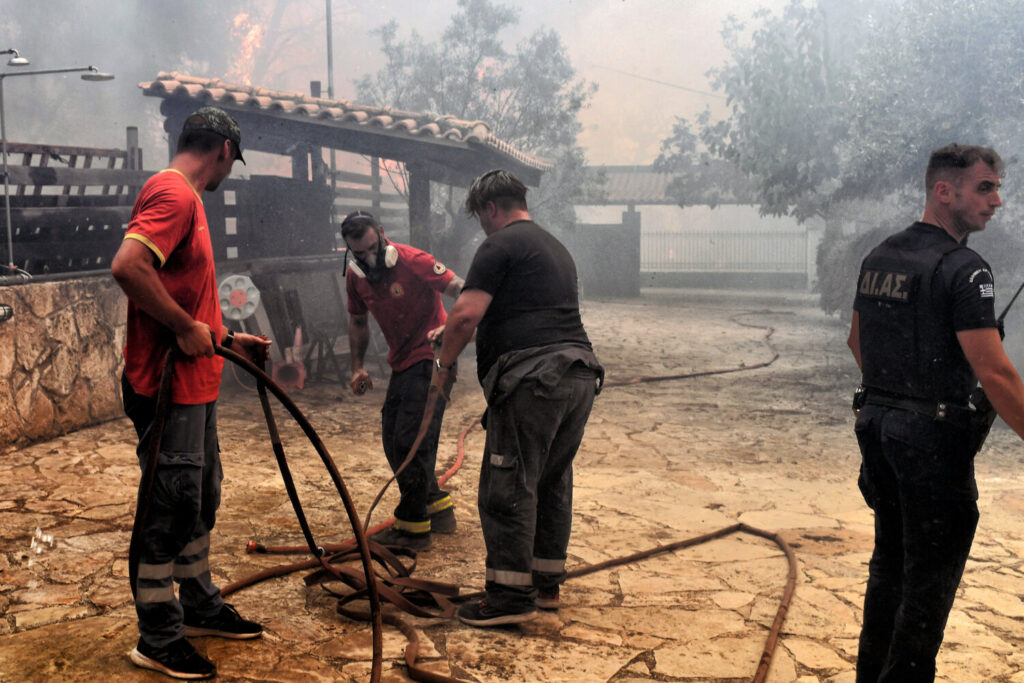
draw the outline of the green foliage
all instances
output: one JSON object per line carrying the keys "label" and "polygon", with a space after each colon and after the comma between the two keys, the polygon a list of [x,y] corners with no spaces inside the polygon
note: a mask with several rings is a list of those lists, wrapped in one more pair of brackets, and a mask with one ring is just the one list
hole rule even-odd
{"label": "green foliage", "polygon": [[[679,117],[674,124],[672,136],[664,141],[659,155],[654,164],[655,169],[672,174],[673,178],[666,189],[666,193],[677,200],[680,206],[704,205],[714,208],[724,202],[757,203],[756,189],[747,176],[741,173],[735,165],[722,159],[713,157],[709,152],[698,149],[699,140],[686,119]],[[706,125],[710,114],[704,111],[697,119],[697,125]]]}
{"label": "green foliage", "polygon": [[829,59],[825,15],[815,7],[808,7],[796,0],[777,18],[762,10],[754,16],[762,22],[747,42],[743,24],[728,22],[722,34],[733,61],[711,73],[713,87],[726,91],[732,114],[728,120],[704,123],[699,136],[709,152],[735,164],[745,174],[756,179],[756,193],[763,215],[794,215],[800,222],[812,216],[826,215],[839,163],[835,144],[846,135],[842,71]]}
{"label": "green foliage", "polygon": [[[952,141],[993,146],[1009,163],[1007,186],[1013,183],[1014,162],[1024,149],[1024,117],[1019,116],[1024,94],[1024,41],[1020,41],[1020,17],[1024,15],[1024,0],[982,4],[973,0],[848,0],[819,0],[816,6],[793,0],[778,17],[763,10],[755,15],[751,31],[733,19],[722,32],[731,55],[728,63],[710,73],[715,88],[726,93],[731,114],[724,121],[698,120],[696,133],[680,125],[663,144],[664,158],[683,167],[697,140],[710,154],[733,163],[753,183],[762,215],[792,215],[800,222],[817,215],[825,220],[826,230],[818,261],[822,307],[828,311],[845,310],[853,286],[850,278],[865,250],[862,235],[871,231],[896,232],[921,214],[924,166],[931,151]],[[971,244],[983,254],[1014,255],[1007,265],[1020,264],[1019,230],[1021,210],[1003,208],[986,233],[976,236]],[[892,212],[882,216],[876,207],[885,207]]]}
{"label": "green foliage", "polygon": [[[528,197],[532,214],[539,222],[557,230],[569,230],[575,221],[573,201],[587,189],[583,174],[583,154],[576,141],[580,131],[579,114],[597,88],[578,79],[559,36],[554,30],[539,30],[520,42],[513,51],[507,50],[501,36],[518,23],[518,11],[490,0],[459,0],[458,9],[439,41],[427,44],[415,30],[406,41],[398,39],[398,26],[394,21],[375,30],[387,62],[380,71],[356,80],[359,101],[413,111],[427,111],[467,120],[480,120],[488,123],[494,135],[521,150],[539,156],[556,159],[555,171],[544,174],[540,188],[531,191]],[[441,237],[453,247],[464,239],[467,226],[458,216],[465,188],[447,189],[435,202],[435,210],[446,212],[449,232]]]}
{"label": "green foliage", "polygon": [[1024,15],[1024,2],[1016,0],[993,4],[962,0],[944,0],[938,8],[933,1],[911,0],[888,21],[871,27],[872,49],[861,51],[850,79],[849,109],[851,134],[843,149],[844,161],[835,198],[884,196],[897,190],[908,190],[920,197],[923,186],[923,171],[930,151],[954,141],[994,146],[1005,158],[1018,155],[1024,142],[1020,111],[1024,52],[1020,37],[1020,17]]}

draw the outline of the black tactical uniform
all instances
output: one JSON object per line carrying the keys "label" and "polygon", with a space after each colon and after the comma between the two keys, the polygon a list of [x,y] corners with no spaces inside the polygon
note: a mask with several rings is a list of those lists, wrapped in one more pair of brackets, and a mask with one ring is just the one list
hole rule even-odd
{"label": "black tactical uniform", "polygon": [[870,565],[858,659],[857,681],[933,681],[935,673],[935,659],[978,522],[977,493],[970,440],[968,398],[977,381],[955,335],[958,331],[995,327],[993,278],[987,262],[936,226],[918,222],[877,246],[862,263],[854,307],[857,312],[865,399],[856,421],[856,432],[863,458],[858,486],[875,514],[875,546]]}

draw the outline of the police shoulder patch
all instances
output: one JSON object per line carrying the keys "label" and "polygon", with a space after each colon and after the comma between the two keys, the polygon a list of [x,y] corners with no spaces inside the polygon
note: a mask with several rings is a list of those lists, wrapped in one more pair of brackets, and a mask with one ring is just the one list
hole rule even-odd
{"label": "police shoulder patch", "polygon": [[980,299],[990,299],[994,298],[994,286],[991,272],[986,268],[980,268],[973,271],[969,278],[969,282],[977,286]]}
{"label": "police shoulder patch", "polygon": [[872,298],[898,302],[907,302],[912,300],[916,282],[916,277],[912,274],[901,272],[865,269],[861,273],[858,294]]}
{"label": "police shoulder patch", "polygon": [[446,266],[442,263],[436,260],[433,265],[433,270],[436,275],[443,275],[446,271]]}

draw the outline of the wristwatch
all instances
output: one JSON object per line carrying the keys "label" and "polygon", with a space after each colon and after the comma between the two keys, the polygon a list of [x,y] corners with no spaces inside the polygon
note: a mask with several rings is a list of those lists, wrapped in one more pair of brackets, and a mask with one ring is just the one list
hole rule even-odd
{"label": "wristwatch", "polygon": [[221,346],[226,349],[230,349],[232,346],[234,341],[235,333],[234,331],[229,329],[228,332],[223,339]]}
{"label": "wristwatch", "polygon": [[451,371],[453,366],[446,366],[441,364],[439,358],[435,358],[435,366],[438,371],[442,371],[449,372]]}

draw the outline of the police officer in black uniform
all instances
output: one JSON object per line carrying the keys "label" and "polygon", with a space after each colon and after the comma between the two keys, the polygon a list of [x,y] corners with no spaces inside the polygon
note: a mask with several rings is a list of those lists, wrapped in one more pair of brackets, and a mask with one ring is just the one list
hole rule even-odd
{"label": "police officer in black uniform", "polygon": [[1001,417],[1024,438],[1024,383],[1004,352],[994,310],[993,276],[987,263],[965,244],[968,234],[982,230],[1001,202],[998,192],[1003,163],[993,149],[953,144],[932,152],[926,173],[926,205],[922,220],[885,240],[865,258],[860,271],[848,344],[863,373],[863,386],[854,405],[859,406],[855,429],[862,455],[859,486],[875,517],[875,547],[870,563],[857,665],[857,683],[934,681],[936,657],[978,522],[977,492],[973,462],[978,443],[971,430],[977,416],[968,399],[978,380]]}

